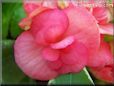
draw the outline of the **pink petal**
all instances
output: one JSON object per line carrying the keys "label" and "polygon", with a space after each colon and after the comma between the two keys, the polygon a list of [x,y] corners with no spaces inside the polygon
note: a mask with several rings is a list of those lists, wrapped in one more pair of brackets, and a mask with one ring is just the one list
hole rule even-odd
{"label": "pink petal", "polygon": [[64,11],[68,17],[69,19],[69,25],[68,30],[66,35],[69,35],[74,34],[76,39],[81,42],[85,45],[86,45],[86,46],[91,54],[92,54],[97,51],[98,48],[100,43],[100,35],[97,25],[95,18],[88,12],[86,8],[75,6],[77,7],[70,7],[65,9]]}
{"label": "pink petal", "polygon": [[88,61],[88,66],[98,67],[102,67],[106,65],[112,64],[113,62],[112,63],[113,59],[113,58],[109,44],[108,44],[105,42],[101,41],[101,44],[99,49],[95,55],[90,57]]}
{"label": "pink petal", "polygon": [[114,73],[113,75],[114,72],[112,68],[114,67],[111,66],[107,66],[101,69],[91,68],[91,73],[97,78],[101,80],[105,81],[109,83],[114,83]]}
{"label": "pink petal", "polygon": [[114,29],[114,25],[112,24],[106,24],[104,25],[98,25],[100,26],[99,30],[101,34],[114,35],[114,31],[113,33]]}
{"label": "pink petal", "polygon": [[62,62],[59,60],[55,60],[57,61],[48,61],[48,65],[51,69],[56,70],[60,68],[61,66],[62,68]]}
{"label": "pink petal", "polygon": [[61,56],[61,59],[64,64],[77,64],[77,66],[81,65],[85,66],[87,64],[88,54],[87,49],[83,44],[78,42],[74,42],[73,44],[69,46],[62,50],[63,52]]}
{"label": "pink petal", "polygon": [[55,49],[62,49],[72,44],[74,41],[75,40],[73,36],[70,36],[66,38],[59,42],[52,44],[51,45],[52,48]]}
{"label": "pink petal", "polygon": [[30,33],[31,32],[25,31],[27,32],[23,32],[17,39],[14,45],[14,48],[15,60],[18,65],[22,70],[22,71],[30,77],[34,79],[43,80],[48,80],[53,78],[57,76],[58,75],[57,72],[54,71],[50,69],[47,65],[47,61],[43,58],[42,59],[41,53],[42,47],[36,44],[34,40],[34,39]]}
{"label": "pink petal", "polygon": [[75,64],[69,65],[63,64],[61,68],[58,70],[57,70],[59,74],[74,73],[76,73],[81,71],[84,67],[83,65],[77,65],[77,63]]}
{"label": "pink petal", "polygon": [[109,20],[111,15],[109,15],[109,12],[107,8],[105,7],[96,7],[94,8],[93,9],[93,14],[96,19],[97,19],[100,24],[105,24],[109,22],[111,20]]}
{"label": "pink petal", "polygon": [[69,46],[65,49],[62,50],[63,54],[62,52],[61,58],[60,58],[63,63],[62,67],[57,71],[61,74],[72,72],[78,72],[84,68],[86,66],[88,58],[88,55],[86,47],[82,44],[77,42],[73,43],[73,44]]}
{"label": "pink petal", "polygon": [[37,9],[36,9],[29,14],[28,17],[22,19],[20,23],[19,21],[19,25],[22,29],[26,30],[29,30],[31,26],[32,20],[33,17],[39,14],[44,11],[48,10],[48,8],[40,7]]}
{"label": "pink petal", "polygon": [[[51,42],[55,42],[61,39],[66,30],[68,25],[68,21],[67,16],[64,14],[65,13],[59,10],[55,9],[56,10],[48,10],[41,13],[33,18],[33,21],[31,25],[31,31],[36,38],[37,43],[41,44],[45,44],[45,42],[49,43]],[[44,22],[45,20],[45,24]]]}
{"label": "pink petal", "polygon": [[49,48],[44,48],[42,52],[43,57],[47,60],[50,61],[56,61],[60,56],[60,55],[59,51],[48,47]]}

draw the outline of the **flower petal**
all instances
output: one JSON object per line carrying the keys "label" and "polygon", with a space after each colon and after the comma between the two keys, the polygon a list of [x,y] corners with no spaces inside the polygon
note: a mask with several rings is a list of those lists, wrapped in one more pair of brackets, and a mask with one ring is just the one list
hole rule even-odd
{"label": "flower petal", "polygon": [[41,53],[42,47],[38,45],[37,44],[34,40],[33,36],[29,33],[31,32],[25,31],[27,32],[23,32],[17,39],[15,43],[14,48],[15,60],[18,65],[22,70],[22,71],[30,77],[34,79],[43,80],[48,80],[53,78],[57,76],[58,75],[57,72],[54,71],[50,69],[47,65],[47,61],[43,58],[42,59]]}
{"label": "flower petal", "polygon": [[93,15],[97,20],[99,24],[104,24],[108,23],[111,19],[111,16],[107,8],[105,7],[96,7],[94,8],[93,9],[92,15],[93,13]]}
{"label": "flower petal", "polygon": [[77,66],[81,65],[85,66],[87,63],[88,55],[87,48],[81,43],[75,41],[72,45],[69,46],[62,50],[63,52],[61,56],[61,59],[64,64],[77,64]]}
{"label": "flower petal", "polygon": [[114,76],[113,72],[114,74],[113,67],[111,66],[107,66],[101,69],[91,68],[90,70],[93,75],[97,78],[101,80],[105,81],[109,83],[114,83]]}
{"label": "flower petal", "polygon": [[70,7],[65,9],[64,11],[68,17],[69,21],[69,26],[67,31],[67,35],[66,33],[67,37],[68,35],[72,35],[74,34],[76,39],[84,44],[88,49],[90,53],[91,54],[92,54],[97,51],[98,48],[100,43],[100,35],[97,25],[95,18],[88,12],[86,8],[75,6],[77,7]]}
{"label": "flower petal", "polygon": [[99,29],[101,34],[114,35],[114,31],[113,33],[114,29],[114,25],[109,23],[110,24],[100,25],[99,24],[100,28]]}
{"label": "flower petal", "polygon": [[81,71],[84,67],[83,65],[78,65],[76,64],[78,63],[69,65],[63,64],[60,69],[57,70],[59,74],[74,73],[76,73]]}
{"label": "flower petal", "polygon": [[49,48],[44,48],[42,52],[43,57],[47,60],[50,61],[56,61],[60,56],[60,55],[59,51],[48,47]]}
{"label": "flower petal", "polygon": [[72,72],[78,72],[83,69],[86,65],[87,64],[88,56],[87,48],[81,43],[76,42],[74,43],[61,51],[63,52],[60,58],[63,63],[62,67],[57,71],[61,74]]}
{"label": "flower petal", "polygon": [[101,41],[101,44],[99,49],[95,55],[89,58],[88,62],[88,66],[99,67],[105,67],[103,66],[108,65],[113,63],[113,58],[109,44],[108,44],[105,42]]}
{"label": "flower petal", "polygon": [[[66,15],[60,10],[55,9],[53,10],[49,10],[45,11],[38,15],[33,18],[33,21],[31,25],[31,31],[35,37],[37,42],[37,43],[41,44],[45,44],[45,42],[52,43],[50,42],[55,42],[61,39],[67,28],[68,24],[68,20]],[[44,22],[45,20],[45,24]]]}
{"label": "flower petal", "polygon": [[75,40],[73,36],[70,36],[66,38],[59,42],[52,44],[51,45],[52,48],[55,49],[62,49],[72,44],[74,41]]}
{"label": "flower petal", "polygon": [[61,66],[62,68],[62,62],[59,60],[55,60],[57,61],[48,61],[48,65],[51,69],[56,70],[60,68]]}

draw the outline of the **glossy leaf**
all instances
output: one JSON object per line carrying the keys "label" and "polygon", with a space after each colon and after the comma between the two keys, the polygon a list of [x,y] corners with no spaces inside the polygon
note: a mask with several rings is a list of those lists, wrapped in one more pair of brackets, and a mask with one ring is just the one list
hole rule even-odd
{"label": "glossy leaf", "polygon": [[22,20],[21,19],[25,17],[25,13],[22,7],[22,6],[23,5],[18,3],[15,7],[14,11],[13,12],[13,17],[12,15],[11,19],[10,30],[11,36],[14,40],[22,31],[23,30],[19,27],[18,23]]}
{"label": "glossy leaf", "polygon": [[62,75],[54,79],[49,81],[48,84],[51,85],[86,85],[84,84],[90,85],[94,85],[94,84],[89,74],[85,68],[83,69],[85,70],[80,71],[82,72],[69,74]]}

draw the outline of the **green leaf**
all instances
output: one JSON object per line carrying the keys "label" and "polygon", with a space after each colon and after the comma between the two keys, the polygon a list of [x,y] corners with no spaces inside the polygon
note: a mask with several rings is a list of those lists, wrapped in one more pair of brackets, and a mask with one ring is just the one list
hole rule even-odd
{"label": "green leaf", "polygon": [[2,16],[3,14],[2,23],[2,34],[3,32],[2,37],[3,39],[7,39],[6,38],[8,34],[8,30],[11,17],[11,16],[13,9],[14,6],[12,4],[4,3],[2,5]]}
{"label": "green leaf", "polygon": [[13,17],[12,15],[11,19],[10,30],[11,36],[14,40],[22,31],[22,30],[18,25],[18,24],[21,20],[23,18],[26,16],[24,11],[23,8],[22,4],[20,3],[21,4],[17,4],[15,7],[14,11],[13,12]]}
{"label": "green leaf", "polygon": [[105,35],[104,38],[105,41],[107,42],[114,41],[114,40],[113,36],[109,35]]}
{"label": "green leaf", "polygon": [[86,85],[84,84],[90,85],[94,85],[94,84],[89,74],[85,68],[80,72],[75,74],[76,73],[62,75],[54,79],[49,81],[48,84],[49,85]]}
{"label": "green leaf", "polygon": [[3,20],[2,21],[2,27],[3,25],[2,31],[3,35],[2,33],[2,38],[5,39],[8,37],[9,37],[9,35],[14,39],[23,31],[19,28],[18,23],[19,23],[21,19],[25,17],[25,13],[23,9],[22,3],[3,3],[2,6],[3,6],[2,9]]}
{"label": "green leaf", "polygon": [[2,84],[25,84],[23,83],[27,84],[25,83],[29,84],[27,83],[31,84],[35,84],[37,83],[33,80],[27,77],[19,68],[15,62],[14,57],[13,51],[13,47],[14,41],[10,40],[3,40],[2,43]]}

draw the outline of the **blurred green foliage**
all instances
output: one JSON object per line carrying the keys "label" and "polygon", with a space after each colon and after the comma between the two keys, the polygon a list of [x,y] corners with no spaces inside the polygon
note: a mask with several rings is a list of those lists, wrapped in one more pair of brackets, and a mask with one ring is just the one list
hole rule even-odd
{"label": "blurred green foliage", "polygon": [[3,41],[2,42],[2,49],[3,53],[1,54],[3,55],[2,58],[3,56],[2,61],[2,67],[3,65],[2,70],[2,83],[5,84],[35,84],[37,83],[33,80],[27,77],[20,69],[15,62],[14,57],[13,51],[13,47],[14,41],[10,40],[5,40]]}
{"label": "blurred green foliage", "polygon": [[105,35],[104,38],[105,41],[107,42],[114,41],[114,36],[109,35]]}
{"label": "blurred green foliage", "polygon": [[21,19],[25,17],[25,13],[22,7],[22,3],[3,3],[2,6],[2,17],[3,15],[2,22],[2,34],[3,32],[2,37],[4,39],[14,39],[23,31],[19,28],[18,24],[21,20]]}
{"label": "blurred green foliage", "polygon": [[14,41],[16,38],[22,31],[19,27],[18,24],[21,20],[23,18],[26,16],[22,6],[22,3],[2,3],[2,17],[3,15],[2,20],[2,40],[3,38],[2,43],[2,83],[5,84],[35,84],[37,83],[33,80],[27,77],[20,69],[15,62],[14,58],[13,47]]}

